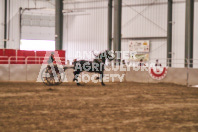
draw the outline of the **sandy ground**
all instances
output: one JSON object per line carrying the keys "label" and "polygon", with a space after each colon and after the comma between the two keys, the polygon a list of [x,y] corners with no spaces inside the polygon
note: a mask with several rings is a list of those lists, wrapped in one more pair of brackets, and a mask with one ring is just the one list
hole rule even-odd
{"label": "sandy ground", "polygon": [[140,131],[144,132],[147,131],[154,131],[158,132],[163,131],[172,132],[185,131],[198,131],[198,88],[191,88],[170,84],[151,84],[129,83],[108,83],[104,88],[99,84],[87,83],[79,87],[74,83],[64,83],[58,86],[46,86],[41,83],[0,83],[0,131],[60,131],[88,131],[92,132],[99,131],[124,131],[129,132]]}

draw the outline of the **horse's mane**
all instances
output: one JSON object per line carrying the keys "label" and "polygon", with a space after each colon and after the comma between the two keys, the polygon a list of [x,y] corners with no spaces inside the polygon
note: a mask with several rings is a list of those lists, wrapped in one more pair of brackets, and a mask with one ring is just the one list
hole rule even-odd
{"label": "horse's mane", "polygon": [[106,52],[106,51],[102,52],[101,53],[97,55],[93,54],[95,55],[95,59],[98,60],[103,61],[101,62],[106,63],[104,62],[107,57]]}

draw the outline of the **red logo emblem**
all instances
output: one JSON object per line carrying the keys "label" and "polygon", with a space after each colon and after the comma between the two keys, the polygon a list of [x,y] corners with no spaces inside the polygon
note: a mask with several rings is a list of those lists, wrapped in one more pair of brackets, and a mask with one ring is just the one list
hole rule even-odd
{"label": "red logo emblem", "polygon": [[165,67],[161,67],[157,66],[155,67],[151,67],[150,66],[149,73],[152,78],[157,80],[161,80],[165,78],[167,74],[167,68]]}

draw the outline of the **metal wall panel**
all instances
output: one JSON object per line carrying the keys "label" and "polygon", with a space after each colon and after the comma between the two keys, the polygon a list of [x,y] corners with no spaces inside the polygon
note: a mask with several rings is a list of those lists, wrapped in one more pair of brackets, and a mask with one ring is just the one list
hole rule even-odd
{"label": "metal wall panel", "polygon": [[4,0],[0,0],[0,17],[1,15],[0,20],[0,48],[4,48],[4,40],[3,42],[4,38]]}
{"label": "metal wall panel", "polygon": [[[66,53],[67,55],[66,56],[68,60],[72,60],[77,57],[78,53],[82,53],[84,51],[92,51],[96,50],[97,51],[101,51],[107,49],[107,8],[102,9],[98,8],[94,9],[89,7],[105,6],[107,7],[107,2],[97,2],[95,3],[86,4],[82,5],[82,4],[76,6],[76,10],[79,8],[78,12],[64,14],[64,27],[63,40],[64,46],[63,44],[63,49],[67,51]],[[78,59],[91,59],[91,57],[90,56],[84,57],[80,56],[82,57]],[[83,7],[83,15],[79,14],[81,11]],[[73,8],[72,6],[68,8]]]}
{"label": "metal wall panel", "polygon": [[184,2],[182,3],[174,3],[173,6],[173,20],[172,31],[173,29],[172,36],[172,49],[173,67],[184,67],[184,56],[185,40],[185,4]]}
{"label": "metal wall panel", "polygon": [[7,43],[7,48],[10,49],[19,49],[20,45],[18,44],[20,43],[19,36],[20,35],[19,32],[19,7],[21,6],[21,2],[14,0],[16,1],[11,1],[13,0],[9,1],[11,2],[10,5],[10,18],[8,18],[9,23],[10,25],[10,29],[7,30],[7,31],[9,35],[8,34],[9,38],[8,36],[9,41],[8,39]]}
{"label": "metal wall panel", "polygon": [[0,64],[0,81],[9,81],[10,75],[9,68],[9,64]]}
{"label": "metal wall panel", "polygon": [[[154,37],[163,36],[163,37],[167,35],[167,4],[158,4],[154,2],[143,1],[150,4],[143,6],[131,6],[124,0],[123,1],[124,5],[123,9],[122,18],[122,37]],[[139,2],[135,3],[133,4],[139,4]]]}
{"label": "metal wall panel", "polygon": [[[46,8],[48,9],[44,9],[38,12],[39,11],[27,12],[23,12],[25,13],[29,13],[29,14],[34,16],[35,14],[45,16],[46,12],[49,16],[49,12],[54,12],[50,10],[55,8],[54,6],[55,0],[45,1],[36,1],[36,4],[34,0],[10,0],[10,16],[8,19],[8,23],[10,23],[10,26],[8,30],[9,38],[8,36],[7,48],[10,49],[19,49],[20,47],[20,16],[19,9],[20,7],[25,8]],[[54,33],[55,32],[51,32],[50,28],[46,30],[50,32],[47,34],[38,34],[40,35],[40,39],[42,39],[42,35],[43,35],[43,38],[46,38],[49,35],[51,40],[55,39],[54,38]],[[2,28],[2,24],[1,19],[4,17],[1,17],[0,22],[1,22],[0,29],[1,33],[0,34],[0,47],[2,47],[2,41],[1,36],[3,36]],[[30,34],[26,34],[22,37],[28,36],[26,38],[22,38],[25,39],[29,38],[33,39],[37,39],[33,35],[29,33]],[[51,25],[54,23],[49,23],[43,22],[43,23],[39,21],[40,27],[47,27],[44,25],[51,24]],[[27,27],[23,29],[27,29],[24,31],[22,31],[22,34],[32,30],[33,28],[34,30],[33,26],[28,29]],[[2,3],[4,0],[0,0],[1,4],[0,5],[3,6],[5,5]],[[1,15],[4,11],[0,11]],[[2,10],[4,9],[0,7],[0,10]],[[37,33],[35,36],[38,36]],[[27,24],[28,24],[27,20],[26,23]],[[53,34],[53,36],[51,35],[50,34]],[[34,28],[36,29],[38,29],[38,28]],[[42,31],[43,30],[39,31],[42,32]],[[49,38],[47,39],[48,40],[49,40]],[[3,16],[2,14],[1,16]]]}
{"label": "metal wall panel", "polygon": [[198,0],[196,0],[194,6],[194,52],[193,50],[194,56],[193,54],[194,59],[196,59],[194,62],[194,63],[193,67],[196,68],[198,68]]}
{"label": "metal wall panel", "polygon": [[[69,9],[78,9],[87,15],[70,15],[64,16],[64,23],[66,24],[64,28],[64,49],[68,51],[67,57],[72,59],[75,57],[76,51],[93,50],[102,50],[107,48],[106,41],[106,37],[106,33],[100,30],[97,30],[97,27],[101,28],[105,31],[107,25],[106,21],[107,21],[105,12],[107,11],[107,2],[92,2],[91,4],[83,3],[79,4],[65,4],[65,10],[69,12]],[[139,37],[158,37],[167,35],[167,0],[123,0],[122,26],[122,38]],[[173,0],[173,22],[172,47],[173,67],[184,67],[184,59],[185,27],[185,0]],[[151,50],[150,59],[158,57],[161,58],[166,58],[166,40],[156,39],[158,40],[151,40]],[[122,50],[126,50],[128,45],[128,40],[124,39],[126,40],[122,40]],[[98,11],[96,10],[105,11],[102,16],[98,15],[93,13]],[[92,9],[91,14],[95,15],[95,17],[89,14],[90,12],[85,8],[89,8],[93,7],[96,9]],[[196,51],[196,44],[198,37],[194,37],[195,41],[194,48]],[[104,25],[100,24],[99,20],[105,20]],[[100,42],[104,41],[104,45],[100,45],[100,49],[98,46],[98,43],[102,43]],[[97,37],[97,34],[105,34],[101,37]],[[194,58],[198,58],[196,56],[197,52],[194,51]],[[197,17],[195,16],[195,22],[197,21]],[[196,15],[198,11],[195,10],[195,14]],[[195,7],[196,9],[197,4],[195,2]],[[197,28],[196,24],[195,24],[195,28]],[[96,25],[99,24],[100,26]]]}
{"label": "metal wall panel", "polygon": [[55,27],[44,27],[40,26],[42,27],[34,26],[23,26],[22,29],[22,34],[21,38],[23,39],[34,40],[54,40],[55,38]]}
{"label": "metal wall panel", "polygon": [[129,41],[133,40],[132,38],[139,38],[152,37],[157,39],[147,39],[150,41],[150,47],[149,58],[150,60],[157,59],[157,58],[162,60],[162,58],[164,62],[166,58],[166,53],[167,43],[166,39],[158,39],[158,37],[166,37],[167,35],[167,0],[132,0],[134,1],[127,0],[123,0],[123,6],[122,11],[123,9],[122,18],[122,38],[130,38],[132,39],[126,39],[122,40],[122,51],[127,51],[129,47],[128,48]]}
{"label": "metal wall panel", "polygon": [[[67,52],[67,59],[71,60],[75,58],[77,51],[83,51],[87,50],[88,51],[97,50],[101,51],[102,50],[107,49],[107,2],[99,2],[86,3],[86,2],[71,4],[64,4],[64,11],[68,12],[74,9],[72,13],[66,13],[64,16],[64,43],[63,47]],[[167,7],[166,0],[133,0],[134,1],[128,0],[123,0],[122,26],[122,37],[157,37],[166,36],[167,32]],[[159,56],[165,58],[166,52],[166,40],[158,40],[158,42],[153,42],[156,46],[152,46],[153,48],[160,45],[162,47],[158,54],[156,50],[150,57],[161,54],[163,54]],[[127,50],[126,46],[128,45],[128,41],[124,40],[122,42],[122,50]],[[82,12],[85,14],[81,15],[78,13]],[[161,52],[162,49],[165,52]],[[164,43],[161,45],[162,41]],[[154,3],[154,5],[150,4]]]}

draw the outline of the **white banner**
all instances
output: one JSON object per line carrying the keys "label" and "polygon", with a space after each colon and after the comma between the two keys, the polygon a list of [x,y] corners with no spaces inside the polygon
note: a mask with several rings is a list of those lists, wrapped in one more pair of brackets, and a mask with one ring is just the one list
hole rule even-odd
{"label": "white banner", "polygon": [[136,53],[141,52],[147,52],[148,54],[149,50],[149,40],[143,40],[139,41],[140,40],[136,41],[129,41],[129,51],[138,52]]}

